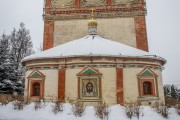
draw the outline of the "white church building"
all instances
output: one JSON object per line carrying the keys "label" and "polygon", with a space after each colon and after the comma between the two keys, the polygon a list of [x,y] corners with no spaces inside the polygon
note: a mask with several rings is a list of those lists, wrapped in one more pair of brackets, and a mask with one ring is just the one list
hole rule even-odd
{"label": "white church building", "polygon": [[22,64],[26,67],[25,80],[25,87],[24,96],[30,101],[42,99],[48,101],[79,102],[83,102],[92,105],[98,102],[105,102],[110,105],[117,104],[123,105],[125,103],[139,101],[144,104],[150,104],[156,101],[160,101],[164,102],[163,82],[162,73],[163,67],[166,62],[163,58],[149,52],[148,51],[148,46],[145,20],[146,10],[144,0],[136,0],[120,2],[115,3],[110,0],[107,0],[105,4],[107,6],[102,8],[101,3],[96,4],[93,2],[91,3],[95,8],[93,15],[97,19],[88,21],[89,17],[88,17],[91,12],[89,3],[78,4],[79,0],[75,0],[75,4],[63,4],[58,0],[45,0],[44,25],[44,41],[43,45],[44,51],[28,56],[23,59]]}

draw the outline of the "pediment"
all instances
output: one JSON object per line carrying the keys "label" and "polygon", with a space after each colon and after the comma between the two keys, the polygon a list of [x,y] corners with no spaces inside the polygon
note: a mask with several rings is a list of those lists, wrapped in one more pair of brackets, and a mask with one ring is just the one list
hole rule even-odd
{"label": "pediment", "polygon": [[33,73],[32,71],[28,77],[29,78],[44,78],[45,76],[43,73],[37,70],[34,70]]}
{"label": "pediment", "polygon": [[90,67],[85,67],[84,69],[77,74],[77,76],[81,76],[94,75],[103,75],[100,73],[99,72],[97,69]]}
{"label": "pediment", "polygon": [[148,67],[147,67],[139,73],[138,76],[159,76],[157,74]]}

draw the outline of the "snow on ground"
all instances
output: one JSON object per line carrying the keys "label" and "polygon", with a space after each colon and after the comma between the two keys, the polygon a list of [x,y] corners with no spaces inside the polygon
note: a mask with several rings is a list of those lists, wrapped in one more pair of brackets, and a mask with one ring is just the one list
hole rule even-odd
{"label": "snow on ground", "polygon": [[[60,112],[56,114],[53,113],[52,110],[53,103],[44,103],[42,104],[42,108],[38,110],[34,110],[34,103],[32,103],[28,105],[22,110],[14,110],[13,107],[12,103],[10,103],[5,106],[0,105],[0,120],[101,120],[95,116],[95,112],[94,107],[90,106],[86,107],[84,115],[81,117],[75,117],[71,111],[72,107],[70,104],[64,104],[63,107],[63,112]],[[169,119],[164,118],[160,115],[154,111],[155,110],[147,106],[142,106],[143,116],[141,114],[140,119],[141,120],[180,120],[180,116],[177,114],[175,109],[173,108],[170,109],[170,114],[168,118]],[[131,119],[127,118],[125,111],[125,108],[119,105],[115,105],[110,107],[109,106],[110,112],[109,119],[107,120],[129,120]],[[139,120],[135,117],[134,117],[130,120]]]}

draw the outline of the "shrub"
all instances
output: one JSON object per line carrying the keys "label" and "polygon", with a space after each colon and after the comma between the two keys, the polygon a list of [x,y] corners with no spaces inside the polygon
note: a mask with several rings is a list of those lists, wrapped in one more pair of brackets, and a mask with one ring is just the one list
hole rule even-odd
{"label": "shrub", "polygon": [[51,107],[53,107],[52,111],[56,114],[59,112],[63,112],[63,103],[62,102],[58,102],[58,101]]}
{"label": "shrub", "polygon": [[133,107],[126,106],[125,109],[125,110],[127,117],[131,119],[132,118],[134,113],[133,112]]}
{"label": "shrub", "polygon": [[77,117],[81,117],[83,114],[85,110],[85,108],[83,104],[84,103],[76,102],[72,107],[72,111],[75,116]]}
{"label": "shrub", "polygon": [[34,109],[37,110],[41,109],[42,108],[42,104],[41,101],[38,101],[34,102]]}
{"label": "shrub", "polygon": [[13,105],[14,110],[24,110],[22,109],[26,106],[25,105],[24,101],[15,101],[14,100]]}
{"label": "shrub", "polygon": [[171,107],[172,106],[176,106],[174,105],[178,104],[178,100],[170,98],[165,97],[165,105]]}
{"label": "shrub", "polygon": [[141,112],[141,107],[139,106],[134,106],[134,115],[139,119]]}
{"label": "shrub", "polygon": [[24,101],[24,96],[19,94],[13,94],[12,97],[13,100],[22,101]]}
{"label": "shrub", "polygon": [[161,112],[160,112],[163,117],[168,118],[169,113],[169,109],[168,106],[164,106],[166,105],[162,106],[161,106],[160,110],[161,108]]}
{"label": "shrub", "polygon": [[96,116],[100,118],[102,120],[107,119],[108,120],[109,115],[110,111],[106,103],[100,102],[95,106],[95,112]]}
{"label": "shrub", "polygon": [[169,112],[169,107],[168,106],[163,104],[164,103],[155,102],[154,108],[157,113],[161,114],[164,118],[168,118]]}
{"label": "shrub", "polygon": [[2,105],[5,105],[12,101],[13,101],[12,95],[4,94],[0,94],[0,103],[2,103]]}
{"label": "shrub", "polygon": [[126,106],[125,109],[125,110],[127,117],[131,119],[133,116],[138,118],[138,120],[141,114],[143,117],[143,114],[140,102],[137,101],[136,103],[129,103],[130,106]]}
{"label": "shrub", "polygon": [[5,94],[0,94],[0,103],[3,105],[9,104],[8,103],[16,100],[19,101],[24,101],[23,95],[17,95],[19,94],[15,95]]}
{"label": "shrub", "polygon": [[180,104],[177,104],[176,107],[175,107],[178,114],[179,116],[180,114]]}

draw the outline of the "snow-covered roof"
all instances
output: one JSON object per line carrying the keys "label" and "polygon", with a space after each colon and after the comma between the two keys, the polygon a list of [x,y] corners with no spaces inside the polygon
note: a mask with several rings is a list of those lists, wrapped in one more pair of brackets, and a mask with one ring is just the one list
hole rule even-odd
{"label": "snow-covered roof", "polygon": [[109,56],[128,57],[136,57],[151,58],[164,59],[157,57],[155,57],[155,55],[149,53],[142,50],[136,49],[138,48],[131,47],[127,45],[117,42],[106,39],[101,37],[97,35],[88,35],[84,37],[58,46],[52,48],[35,54],[26,57],[21,61],[23,62],[36,59],[56,58],[61,58],[79,56]]}

